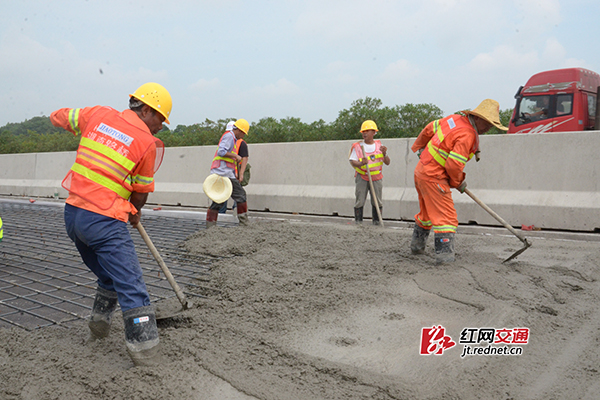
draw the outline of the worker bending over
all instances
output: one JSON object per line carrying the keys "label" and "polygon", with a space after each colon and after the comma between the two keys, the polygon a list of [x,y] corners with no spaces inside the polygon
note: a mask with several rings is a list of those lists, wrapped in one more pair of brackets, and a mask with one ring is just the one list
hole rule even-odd
{"label": "worker bending over", "polygon": [[[249,131],[249,123],[244,119],[238,119],[233,125],[232,129],[225,132],[221,138],[211,166],[211,174],[215,174],[230,179],[232,186],[231,198],[236,202],[237,215],[240,225],[248,225],[246,193],[240,182],[243,176],[246,165],[243,161],[243,158],[239,153],[241,141]],[[207,212],[206,219],[206,226],[209,228],[216,225],[218,217],[219,211],[227,201],[223,203],[212,202]],[[238,163],[241,163],[241,168],[238,170]]]}
{"label": "worker bending over", "polygon": [[127,221],[134,227],[140,222],[141,212],[149,193],[154,191],[154,175],[162,162],[164,151],[164,144],[153,136],[163,128],[163,122],[169,123],[172,101],[170,94],[164,87],[156,83],[146,83],[138,88],[129,98],[129,110],[119,112],[109,107],[63,108],[52,113],[50,119],[53,125],[63,128],[77,135],[82,134],[75,162],[61,185],[69,191],[64,213],[67,233],[75,244],[85,264],[98,278],[98,285],[89,324],[92,338],[102,338],[108,336],[112,317],[118,302],[123,313],[127,351],[136,365],[155,365],[158,361],[158,348],[159,340],[154,310],[151,304],[133,242],[127,227]]}
{"label": "worker bending over", "polygon": [[410,247],[413,254],[423,254],[430,229],[434,231],[436,262],[438,264],[455,261],[454,250],[454,238],[458,223],[457,215],[452,198],[450,188],[456,188],[463,194],[466,187],[465,174],[463,170],[467,162],[479,152],[479,134],[485,133],[493,126],[503,130],[508,130],[499,121],[499,103],[487,98],[475,110],[463,112],[465,115],[451,115],[429,123],[420,133],[412,147],[412,152],[418,152],[420,158],[414,173],[414,179],[419,201],[420,211],[415,217],[415,225]]}
{"label": "worker bending over", "polygon": [[[390,161],[386,146],[382,146],[380,140],[374,140],[374,136],[377,134],[378,130],[376,123],[371,120],[367,120],[362,123],[360,132],[363,138],[363,142],[357,142],[352,145],[349,157],[349,162],[355,170],[355,197],[354,214],[356,223],[362,223],[363,219],[363,210],[367,195],[370,191],[369,178],[367,174],[367,164],[368,164],[375,193],[376,201],[372,192],[370,196],[372,211],[373,224],[378,225],[379,219],[376,207],[378,201],[381,215],[383,206],[382,202],[383,174],[382,175],[383,164],[389,165]],[[366,155],[362,154],[361,143],[364,148]]]}

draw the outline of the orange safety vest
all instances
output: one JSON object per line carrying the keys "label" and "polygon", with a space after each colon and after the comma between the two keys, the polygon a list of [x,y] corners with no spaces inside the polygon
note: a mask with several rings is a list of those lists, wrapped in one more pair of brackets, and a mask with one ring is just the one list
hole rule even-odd
{"label": "orange safety vest", "polygon": [[[235,144],[233,152],[239,155],[239,151],[241,146],[241,141],[242,143],[243,139],[238,139]],[[242,162],[238,163],[236,161],[235,166],[235,173],[237,177],[238,175],[238,168],[241,163]]]}
{"label": "orange safety vest", "polygon": [[[119,112],[109,107],[102,107],[90,117],[82,135],[75,162],[62,183],[62,187],[103,210],[110,209],[119,197],[128,200],[132,192],[132,182],[152,183],[154,177],[131,176],[132,171],[142,158],[152,147],[156,148],[155,172],[160,166],[164,152],[164,144],[148,132],[131,124],[122,117]],[[70,120],[77,121],[77,112],[81,109],[72,109],[73,116],[69,115]]]}
{"label": "orange safety vest", "polygon": [[[376,181],[383,178],[382,172],[383,166],[383,159],[384,157],[380,149],[381,147],[381,143],[379,140],[375,140],[375,151],[370,153],[365,151],[368,159],[368,164],[372,181]],[[368,181],[369,179],[367,175],[367,169],[365,165],[364,165],[359,168],[355,168],[355,178],[356,174],[360,174],[363,179]],[[352,146],[357,156],[362,155],[361,142],[355,142]],[[362,161],[362,157],[359,157],[359,161]]]}
{"label": "orange safety vest", "polygon": [[448,139],[456,132],[455,128],[474,129],[468,119],[469,118],[458,115],[451,115],[444,118],[434,121],[433,129],[434,133],[427,145],[427,151],[424,151],[420,158],[421,163],[426,165],[433,160],[437,161],[442,167],[445,167],[446,161],[449,157],[463,164],[465,164],[472,158],[479,149],[479,137],[475,131],[476,139],[471,150],[470,154],[466,157],[453,151],[446,144],[453,141]]}
{"label": "orange safety vest", "polygon": [[[217,147],[213,161],[211,165],[211,169],[220,168],[220,161],[224,161],[227,167],[233,169],[237,175],[237,165],[236,161],[232,158],[228,157],[222,157],[217,154],[219,149]],[[230,131],[226,131],[222,136],[219,142],[219,144],[228,133],[234,136],[234,146],[231,152],[237,154],[239,148],[239,144],[241,140],[237,140],[234,134]]]}

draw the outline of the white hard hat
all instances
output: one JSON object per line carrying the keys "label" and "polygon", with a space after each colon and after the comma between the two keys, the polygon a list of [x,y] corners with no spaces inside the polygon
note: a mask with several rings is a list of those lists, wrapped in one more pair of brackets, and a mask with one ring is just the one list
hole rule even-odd
{"label": "white hard hat", "polygon": [[203,184],[203,190],[206,195],[213,201],[218,204],[223,203],[229,199],[232,193],[232,184],[230,179],[226,177],[223,177],[217,174],[210,174],[205,180]]}
{"label": "white hard hat", "polygon": [[228,122],[226,127],[226,131],[232,131],[235,123],[235,121],[231,120],[233,121]]}

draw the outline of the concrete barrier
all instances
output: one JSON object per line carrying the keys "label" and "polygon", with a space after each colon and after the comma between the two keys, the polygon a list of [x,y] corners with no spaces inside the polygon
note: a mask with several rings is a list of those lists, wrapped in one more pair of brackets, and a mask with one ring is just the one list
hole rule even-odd
{"label": "concrete barrier", "polygon": [[[547,229],[591,231],[600,229],[600,197],[598,176],[600,169],[595,153],[600,144],[600,131],[583,132],[481,136],[482,160],[477,164],[474,159],[466,165],[468,188],[513,226],[530,225]],[[354,190],[353,170],[347,160],[352,141],[250,144],[251,181],[247,187],[249,210],[347,216],[353,216]],[[150,197],[149,203],[156,204],[207,207],[210,202],[202,190],[202,183],[208,174],[216,146],[167,148],[163,164],[156,176],[156,191]],[[75,159],[75,152],[0,155],[0,194],[22,196],[52,196]],[[413,172],[418,160],[409,149],[415,139],[381,139],[391,157],[391,165],[384,167],[383,214],[385,219],[412,220],[418,209],[417,195],[413,185]],[[468,197],[455,192],[454,197],[460,222],[495,226],[500,225]],[[66,190],[59,188],[60,198],[66,197]],[[370,207],[366,207],[365,214],[370,217]]]}

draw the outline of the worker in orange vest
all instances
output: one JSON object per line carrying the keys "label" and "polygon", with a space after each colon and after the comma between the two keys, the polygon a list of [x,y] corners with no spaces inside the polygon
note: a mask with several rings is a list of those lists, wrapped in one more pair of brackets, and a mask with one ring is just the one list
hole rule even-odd
{"label": "worker in orange vest", "polygon": [[[249,155],[248,146],[243,138],[240,138],[236,141],[233,152],[241,157],[241,161],[236,162],[235,174],[242,187],[247,185],[250,177],[250,173],[249,171],[250,167],[248,163]],[[228,200],[223,203],[223,204],[219,210],[219,214],[225,214],[227,210],[227,206]],[[235,121],[230,121],[226,126],[226,131],[232,131],[234,127]],[[232,208],[234,210],[237,206],[235,199]]]}
{"label": "worker in orange vest", "polygon": [[[379,222],[374,195],[370,190],[369,179],[367,169],[367,163],[369,168],[373,186],[381,214],[383,205],[382,201],[383,175],[382,170],[384,165],[390,165],[390,159],[387,153],[387,147],[382,145],[380,140],[374,140],[374,136],[377,134],[378,130],[376,123],[371,120],[367,120],[362,123],[360,131],[363,137],[363,142],[357,142],[352,145],[349,156],[349,162],[355,170],[355,201],[354,208],[355,222],[360,224],[363,220],[363,213],[364,205],[366,201],[367,193],[371,193],[372,216],[373,224],[378,225]],[[363,155],[361,144],[363,147],[366,155]]]}
{"label": "worker in orange vest", "polygon": [[412,146],[412,151],[418,153],[420,159],[414,173],[414,179],[419,201],[420,212],[415,215],[415,225],[410,247],[413,254],[423,254],[430,231],[434,231],[436,262],[438,264],[453,262],[455,258],[454,247],[454,238],[458,223],[457,215],[454,205],[450,188],[456,188],[463,194],[466,187],[465,174],[463,170],[467,162],[479,152],[479,135],[487,132],[493,126],[505,131],[508,129],[501,124],[499,117],[499,104],[495,100],[487,99],[472,111],[464,111],[464,115],[452,115],[430,122],[421,132]]}
{"label": "worker in orange vest", "polygon": [[50,117],[52,123],[82,137],[75,162],[61,185],[69,191],[64,213],[67,234],[74,242],[86,265],[97,277],[97,290],[89,323],[92,339],[108,337],[112,317],[118,302],[123,313],[127,349],[135,365],[155,365],[159,360],[158,346],[159,340],[154,309],[151,304],[133,242],[127,227],[127,221],[134,227],[140,222],[142,208],[146,202],[149,193],[154,191],[154,175],[162,162],[164,151],[163,143],[153,136],[163,128],[163,122],[169,123],[172,101],[170,94],[164,87],[156,83],[145,83],[129,96],[129,109],[121,112],[109,107],[63,108],[53,112]]}
{"label": "worker in orange vest", "polygon": [[[247,206],[247,200],[246,193],[241,184],[237,164],[243,162],[243,157],[239,154],[240,139],[242,139],[248,134],[250,126],[247,120],[243,119],[239,119],[233,124],[233,128],[222,135],[211,166],[211,174],[215,174],[229,179],[232,184],[232,192],[231,196],[237,205],[237,215],[240,225],[248,225]],[[206,220],[206,224],[207,228],[215,226],[217,222],[219,211],[222,207],[224,203],[217,203],[213,201],[207,211]]]}

